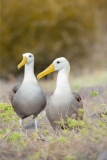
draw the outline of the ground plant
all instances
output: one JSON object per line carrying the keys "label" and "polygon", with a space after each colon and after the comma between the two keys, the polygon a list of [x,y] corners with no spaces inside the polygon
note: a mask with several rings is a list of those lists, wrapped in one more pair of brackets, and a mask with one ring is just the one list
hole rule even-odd
{"label": "ground plant", "polygon": [[[80,117],[82,115],[81,114],[85,114],[84,119],[82,120],[77,120],[69,118],[67,119],[66,123],[68,127],[69,128],[65,127],[65,129],[60,131],[59,135],[56,135],[49,124],[45,114],[40,114],[38,118],[39,124],[40,125],[38,134],[36,133],[34,129],[26,130],[22,127],[20,126],[18,121],[19,119],[18,117],[11,106],[11,104],[5,103],[0,103],[0,127],[1,125],[0,134],[0,155],[1,159],[5,158],[6,159],[14,159],[16,158],[22,160],[20,159],[37,160],[69,160],[96,160],[97,157],[99,153],[103,150],[107,149],[107,112],[106,103],[101,103],[101,102],[95,105],[94,104],[86,105],[86,103],[84,99],[85,110],[86,114],[83,110],[80,111]],[[97,98],[100,99],[101,97],[100,93],[96,91],[92,90],[92,92],[90,92],[91,99],[96,100],[95,102],[97,102]],[[26,119],[24,123],[29,123],[27,122],[32,121],[32,117],[31,116],[30,118]],[[93,110],[93,114],[91,114],[90,109]]]}

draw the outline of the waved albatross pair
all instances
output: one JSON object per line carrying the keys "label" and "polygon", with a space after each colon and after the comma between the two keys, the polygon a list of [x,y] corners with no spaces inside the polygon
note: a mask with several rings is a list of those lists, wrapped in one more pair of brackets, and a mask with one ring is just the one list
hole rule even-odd
{"label": "waved albatross pair", "polygon": [[24,55],[23,53],[23,58],[22,62],[18,65],[18,69],[25,65],[24,76],[24,78],[22,84],[18,86],[15,86],[12,91],[11,96],[11,100],[12,106],[14,109],[14,110],[20,118],[19,123],[20,121],[20,126],[22,123],[22,119],[23,119],[29,116],[33,115],[35,119],[35,128],[37,132],[37,118],[36,118],[41,111],[45,108],[46,104],[46,98],[40,86],[39,85],[37,80],[34,74],[34,58],[33,54],[29,53],[25,53]]}
{"label": "waved albatross pair", "polygon": [[70,65],[66,58],[62,57],[60,58],[58,58],[55,60],[53,62],[49,67],[42,72],[38,74],[37,78],[39,79],[48,74],[55,71],[58,71],[57,81],[56,88],[54,92],[50,98],[49,97],[48,103],[46,107],[46,114],[51,125],[55,131],[56,132],[58,131],[59,125],[60,124],[54,122],[59,121],[60,121],[62,118],[65,122],[69,116],[69,118],[73,118],[73,115],[75,115],[74,119],[78,119],[78,110],[81,108],[83,108],[83,104],[80,95],[74,92],[72,92],[69,82],[69,81]]}

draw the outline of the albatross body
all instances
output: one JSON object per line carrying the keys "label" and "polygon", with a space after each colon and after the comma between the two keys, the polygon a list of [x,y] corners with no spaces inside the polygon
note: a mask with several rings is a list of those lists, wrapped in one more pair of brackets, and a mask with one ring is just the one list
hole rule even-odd
{"label": "albatross body", "polygon": [[63,57],[60,58],[58,58],[55,60],[53,62],[47,69],[42,72],[38,74],[37,78],[39,79],[48,74],[55,71],[58,71],[57,81],[56,88],[54,92],[50,98],[49,99],[48,103],[46,107],[46,114],[51,125],[55,131],[57,131],[59,127],[59,124],[55,122],[60,121],[61,121],[62,118],[65,122],[66,121],[68,117],[78,119],[78,110],[81,108],[83,108],[83,104],[80,96],[78,93],[72,92],[69,82],[69,78],[70,68],[69,62]]}
{"label": "albatross body", "polygon": [[25,67],[24,78],[22,84],[18,86],[15,86],[12,91],[11,98],[12,108],[13,106],[14,110],[20,118],[20,124],[22,120],[23,119],[29,116],[34,115],[35,119],[35,124],[36,130],[37,132],[37,120],[36,118],[41,111],[45,108],[46,104],[46,98],[41,88],[38,83],[37,79],[35,78],[34,71],[34,58],[33,54],[29,53],[25,53],[27,54],[23,54],[23,58],[22,62],[18,65],[18,68],[22,67],[25,63]]}

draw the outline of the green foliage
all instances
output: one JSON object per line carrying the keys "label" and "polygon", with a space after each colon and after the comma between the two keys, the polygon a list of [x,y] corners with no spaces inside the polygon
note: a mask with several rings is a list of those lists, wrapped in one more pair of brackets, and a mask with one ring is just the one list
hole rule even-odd
{"label": "green foliage", "polygon": [[[93,148],[96,149],[95,146],[97,145],[101,145],[104,149],[103,145],[104,141],[106,145],[107,137],[107,117],[105,113],[106,113],[106,109],[104,107],[104,117],[100,116],[97,120],[96,125],[94,125],[93,120],[88,119],[80,120],[76,120],[69,118],[67,120],[67,124],[70,128],[71,129],[66,129],[61,132],[60,131],[60,135],[56,137],[56,136],[53,132],[49,127],[48,125],[45,125],[43,129],[42,127],[39,133],[33,132],[31,130],[27,131],[22,131],[20,127],[15,125],[14,124],[12,130],[10,125],[16,123],[16,116],[11,105],[1,103],[0,106],[0,119],[2,128],[0,130],[0,143],[4,145],[6,144],[6,145],[9,150],[9,146],[14,149],[15,155],[26,155],[27,159],[31,160],[48,159],[52,158],[53,159],[74,160],[78,159],[82,160],[86,160],[87,158],[88,152],[90,156],[90,160],[95,160],[97,152],[93,156]],[[5,121],[5,114],[9,117],[9,121]],[[79,111],[83,113],[83,109]],[[40,120],[44,122],[43,118]],[[79,155],[81,154],[79,153],[85,153],[83,154]],[[103,143],[102,142],[103,139]]]}
{"label": "green foliage", "polygon": [[6,128],[7,129],[0,129],[0,140],[5,134],[9,133],[10,130]]}
{"label": "green foliage", "polygon": [[98,120],[98,125],[101,127],[105,128],[106,127],[107,128],[106,124],[100,120],[99,122]]}
{"label": "green foliage", "polygon": [[[37,73],[42,70],[52,62],[55,58],[60,56],[64,56],[69,59],[71,63],[75,61],[75,65],[78,61],[78,66],[82,67],[83,63],[80,59],[86,58],[91,55],[90,48],[93,44],[95,37],[95,33],[97,20],[96,16],[93,16],[94,14],[96,15],[96,10],[102,13],[104,10],[105,16],[107,12],[104,9],[107,5],[106,0],[102,1],[90,2],[90,0],[76,0],[68,1],[70,0],[62,1],[56,0],[52,1],[48,0],[43,1],[37,0],[22,0],[24,1],[18,0],[19,1],[11,0],[2,0],[1,3],[2,12],[1,10],[1,22],[0,20],[1,28],[1,57],[2,73],[11,72],[17,73],[17,64],[20,62],[22,53],[26,52],[30,52],[34,53],[36,65],[35,66],[35,72]],[[48,58],[44,61],[44,57]],[[106,15],[104,19],[106,20]]]}
{"label": "green foliage", "polygon": [[[7,125],[11,124],[11,128],[17,125],[18,127],[17,121],[18,123],[18,116],[16,116],[14,111],[11,105],[10,104],[0,103],[0,119],[2,122],[3,123]],[[0,138],[3,139],[1,138],[5,137],[7,142],[10,143],[10,142],[15,143],[17,142],[17,145],[20,145],[21,148],[22,146],[22,148],[26,146],[26,145],[22,139],[22,134],[18,132],[14,131],[16,132],[12,132],[10,129],[6,128],[4,129],[0,129]]]}
{"label": "green foliage", "polygon": [[107,115],[107,110],[106,111],[105,109],[104,114]]}
{"label": "green foliage", "polygon": [[37,152],[33,155],[32,156],[28,156],[28,159],[31,160],[39,160],[41,156],[41,154],[39,150],[38,152]]}
{"label": "green foliage", "polygon": [[75,157],[76,156],[67,155],[69,156],[67,156],[62,160],[76,160]]}
{"label": "green foliage", "polygon": [[48,135],[49,135],[49,130],[45,130],[45,134]]}
{"label": "green foliage", "polygon": [[95,98],[98,94],[99,96],[99,93],[95,91],[92,91],[91,93]]}
{"label": "green foliage", "polygon": [[80,130],[80,133],[83,135],[87,135],[88,133],[88,132],[87,128],[84,128]]}
{"label": "green foliage", "polygon": [[14,111],[10,104],[6,104],[0,103],[0,119],[1,119],[6,123],[10,122],[11,121],[12,122],[13,120],[13,123],[18,121],[18,117],[14,114]]}
{"label": "green foliage", "polygon": [[83,127],[85,125],[84,121],[80,120],[77,120],[69,118],[67,120],[67,124],[69,128],[79,127]]}
{"label": "green foliage", "polygon": [[78,114],[79,118],[82,119],[83,119],[84,109],[80,108],[79,107]]}
{"label": "green foliage", "polygon": [[64,143],[66,142],[66,138],[62,136],[60,136],[60,138],[59,136],[57,140],[59,141],[57,142]]}
{"label": "green foliage", "polygon": [[7,138],[7,143],[11,143],[17,147],[19,146],[21,150],[22,147],[22,149],[26,147],[27,143],[23,141],[23,138],[22,133],[21,133],[14,131],[15,132],[11,132],[11,133]]}
{"label": "green foliage", "polygon": [[21,134],[17,132],[14,132],[8,137],[7,142],[16,142],[22,140],[22,135]]}

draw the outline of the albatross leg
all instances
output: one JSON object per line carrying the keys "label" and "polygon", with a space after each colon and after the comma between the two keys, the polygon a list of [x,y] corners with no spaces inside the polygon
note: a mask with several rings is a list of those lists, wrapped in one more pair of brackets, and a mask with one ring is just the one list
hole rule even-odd
{"label": "albatross leg", "polygon": [[19,122],[20,126],[22,126],[22,119],[20,117]]}
{"label": "albatross leg", "polygon": [[38,122],[38,121],[36,116],[34,121],[35,125],[35,129],[37,133],[38,131],[38,124],[37,126]]}

